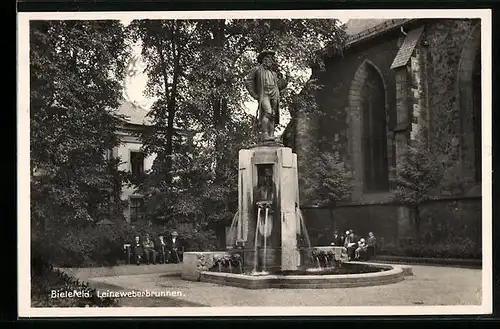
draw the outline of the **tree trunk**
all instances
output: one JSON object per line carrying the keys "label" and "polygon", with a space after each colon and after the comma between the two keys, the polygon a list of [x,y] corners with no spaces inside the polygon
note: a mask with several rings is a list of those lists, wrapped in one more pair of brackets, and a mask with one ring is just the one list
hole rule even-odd
{"label": "tree trunk", "polygon": [[418,241],[420,238],[420,210],[418,205],[416,205],[414,211],[414,218],[416,238]]}
{"label": "tree trunk", "polygon": [[[224,77],[223,72],[224,68],[222,68],[215,78],[213,94],[213,110],[214,126],[217,133],[216,142],[216,152],[218,156],[216,166],[216,179],[221,177],[224,172],[225,160],[224,152],[226,148],[224,144],[223,137],[221,133],[224,129],[229,117],[227,103],[227,99],[222,95],[220,90],[224,83]],[[217,20],[213,29],[214,41],[214,45],[216,56],[221,56],[226,42],[225,31],[225,20]]]}
{"label": "tree trunk", "polygon": [[[213,111],[214,127],[216,131],[216,136],[215,145],[216,153],[215,180],[219,185],[223,186],[224,184],[228,162],[226,155],[226,146],[224,140],[224,135],[227,122],[229,118],[227,100],[222,91],[225,80],[224,73],[224,67],[221,67],[214,81],[212,103]],[[226,41],[225,31],[226,27],[226,20],[216,20],[212,30],[214,38],[214,46],[216,56],[222,57]],[[217,224],[216,232],[218,239],[219,246],[223,251],[226,247],[226,221],[224,220]],[[231,211],[229,202],[225,202],[223,212],[227,210]]]}
{"label": "tree trunk", "polygon": [[216,224],[216,234],[218,242],[218,246],[219,250],[225,250],[226,248],[226,227],[223,222]]}
{"label": "tree trunk", "polygon": [[170,93],[169,91],[168,74],[165,57],[162,48],[162,44],[158,38],[157,41],[157,48],[162,69],[165,91],[165,99],[167,103],[167,110],[166,108],[167,120],[166,139],[165,162],[166,182],[169,183],[172,181],[172,165],[173,146],[174,126],[176,110],[176,101],[180,71],[180,62],[181,54],[179,45],[176,45],[178,41],[176,31],[174,29],[171,42],[172,46],[172,56],[174,60],[173,75]]}

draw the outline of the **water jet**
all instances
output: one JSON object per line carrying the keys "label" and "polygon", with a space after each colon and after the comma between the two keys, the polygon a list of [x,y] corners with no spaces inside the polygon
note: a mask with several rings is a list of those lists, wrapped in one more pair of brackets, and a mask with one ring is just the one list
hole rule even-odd
{"label": "water jet", "polygon": [[[348,261],[346,248],[339,246],[312,246],[303,215],[299,207],[299,191],[297,165],[297,157],[291,149],[280,144],[267,142],[239,152],[238,209],[230,226],[231,248],[225,251],[209,252],[185,252],[182,277],[187,280],[194,280],[253,289],[270,288],[331,288],[365,286],[395,283],[403,280],[408,271],[400,266],[386,265]],[[298,244],[300,238],[306,241],[305,245]]]}

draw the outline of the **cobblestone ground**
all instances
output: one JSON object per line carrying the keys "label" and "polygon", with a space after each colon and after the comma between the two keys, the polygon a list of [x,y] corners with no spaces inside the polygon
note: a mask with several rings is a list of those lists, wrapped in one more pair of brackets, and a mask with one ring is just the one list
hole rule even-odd
{"label": "cobblestone ground", "polygon": [[[381,306],[430,305],[481,305],[481,270],[448,267],[426,266],[412,266],[414,276],[406,277],[404,281],[394,284],[369,287],[325,289],[275,289],[253,290],[234,287],[220,286],[208,283],[185,281],[176,275],[152,274],[102,277],[90,279],[91,282],[123,287],[127,289],[157,291],[180,291],[183,296],[175,297],[179,302],[176,306],[193,306],[194,304],[208,306]],[[161,300],[154,302],[154,306],[174,306],[171,301],[166,305],[161,305]],[[135,299],[139,306],[144,306],[144,302],[139,299]],[[127,306],[134,306],[132,300],[127,302]]]}

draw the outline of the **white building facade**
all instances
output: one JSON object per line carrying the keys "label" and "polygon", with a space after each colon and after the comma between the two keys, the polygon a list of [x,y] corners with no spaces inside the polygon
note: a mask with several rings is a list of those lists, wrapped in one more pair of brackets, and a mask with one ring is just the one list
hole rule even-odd
{"label": "white building facade", "polygon": [[[118,111],[119,114],[126,116],[124,124],[118,133],[121,141],[120,145],[113,150],[113,157],[119,157],[121,161],[119,167],[120,170],[128,172],[135,176],[139,176],[151,170],[154,161],[156,157],[155,154],[147,156],[141,151],[142,143],[135,133],[147,128],[151,124],[146,115],[148,111],[130,101],[122,101]],[[144,196],[136,192],[137,187],[133,185],[124,184],[122,189],[121,200],[125,201],[124,214],[126,221],[131,223],[144,220],[145,216],[144,203]]]}

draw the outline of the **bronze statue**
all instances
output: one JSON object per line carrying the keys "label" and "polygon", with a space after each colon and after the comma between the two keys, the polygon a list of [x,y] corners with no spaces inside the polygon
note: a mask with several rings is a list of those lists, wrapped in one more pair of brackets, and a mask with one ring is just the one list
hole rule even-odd
{"label": "bronze statue", "polygon": [[274,135],[275,125],[279,125],[280,114],[279,112],[280,92],[285,89],[288,83],[281,75],[278,71],[274,56],[275,51],[262,51],[257,58],[258,66],[254,67],[246,77],[245,82],[246,88],[252,97],[258,101],[257,118],[259,125],[260,132],[264,140],[270,140],[274,139]]}

